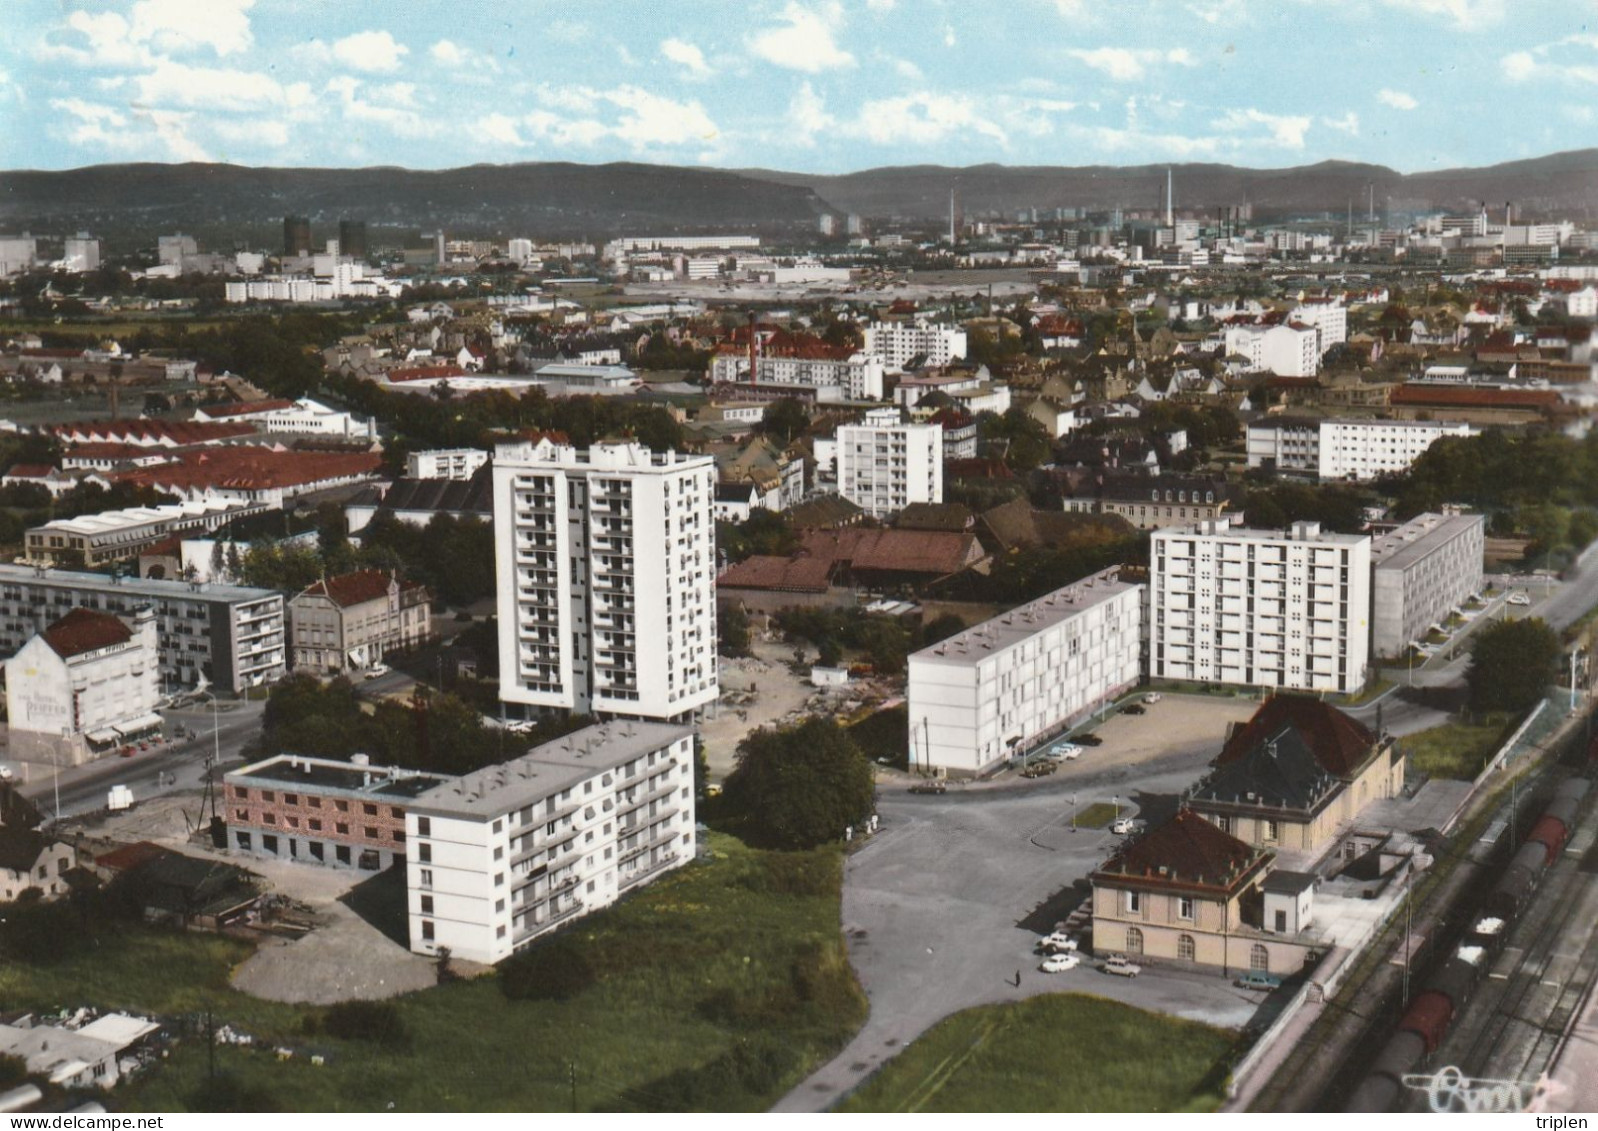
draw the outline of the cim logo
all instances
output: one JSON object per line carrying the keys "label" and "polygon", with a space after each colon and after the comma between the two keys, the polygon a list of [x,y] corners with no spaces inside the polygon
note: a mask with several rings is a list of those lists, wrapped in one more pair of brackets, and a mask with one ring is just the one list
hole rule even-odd
{"label": "cim logo", "polygon": [[1426,1092],[1430,1110],[1435,1113],[1517,1113],[1526,1111],[1537,1090],[1538,1084],[1509,1080],[1474,1079],[1465,1076],[1457,1067],[1447,1066],[1430,1075],[1406,1073],[1401,1080],[1407,1086]]}

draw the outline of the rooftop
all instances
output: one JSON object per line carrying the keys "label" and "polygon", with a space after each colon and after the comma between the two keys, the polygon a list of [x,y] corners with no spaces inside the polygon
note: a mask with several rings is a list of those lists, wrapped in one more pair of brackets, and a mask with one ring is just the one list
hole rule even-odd
{"label": "rooftop", "polygon": [[1174,817],[1124,846],[1092,875],[1095,882],[1137,882],[1139,886],[1235,890],[1271,857],[1223,831],[1191,809],[1182,808]]}
{"label": "rooftop", "polygon": [[115,616],[82,608],[75,608],[47,627],[42,634],[47,644],[64,659],[85,653],[125,643],[132,639],[132,632]]}
{"label": "rooftop", "polygon": [[1475,528],[1482,527],[1484,521],[1482,515],[1456,515],[1448,516],[1425,512],[1392,531],[1373,540],[1371,551],[1372,566],[1390,569],[1402,569],[1427,555],[1438,546]]}
{"label": "rooftop", "polygon": [[394,768],[360,765],[350,762],[288,754],[284,753],[226,774],[228,780],[249,779],[252,783],[342,792],[362,796],[409,799],[455,779],[447,775],[426,773]]}
{"label": "rooftop", "polygon": [[363,569],[319,580],[302,591],[300,597],[327,597],[340,607],[347,607],[387,598],[391,585],[397,584],[400,591],[422,590],[423,586],[418,582],[400,579],[390,571],[378,569]]}
{"label": "rooftop", "polygon": [[968,666],[1004,650],[1081,613],[1137,587],[1118,579],[1118,567],[1112,567],[965,630],[911,656],[911,662]]}
{"label": "rooftop", "polygon": [[0,585],[52,586],[59,588],[97,592],[118,591],[158,600],[186,599],[191,600],[223,600],[232,603],[250,602],[278,598],[277,592],[273,590],[215,583],[201,583],[133,578],[113,579],[104,574],[64,570],[23,565],[0,563]]}
{"label": "rooftop", "polygon": [[1279,741],[1286,730],[1294,731],[1322,769],[1338,778],[1350,779],[1369,759],[1376,745],[1376,735],[1339,709],[1311,696],[1279,693],[1266,701],[1247,722],[1233,730],[1215,761],[1217,767],[1247,758],[1250,754],[1274,741]]}

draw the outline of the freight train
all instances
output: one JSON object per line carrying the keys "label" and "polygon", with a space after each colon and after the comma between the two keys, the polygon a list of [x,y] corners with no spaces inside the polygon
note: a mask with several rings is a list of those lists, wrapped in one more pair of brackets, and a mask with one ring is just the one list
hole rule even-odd
{"label": "freight train", "polygon": [[1543,874],[1558,857],[1575,826],[1576,815],[1592,784],[1587,778],[1570,778],[1557,787],[1554,797],[1485,900],[1473,926],[1456,950],[1425,982],[1420,993],[1411,1000],[1396,1029],[1345,1106],[1349,1114],[1392,1111],[1403,1089],[1401,1080],[1437,1050],[1480,977],[1529,900]]}

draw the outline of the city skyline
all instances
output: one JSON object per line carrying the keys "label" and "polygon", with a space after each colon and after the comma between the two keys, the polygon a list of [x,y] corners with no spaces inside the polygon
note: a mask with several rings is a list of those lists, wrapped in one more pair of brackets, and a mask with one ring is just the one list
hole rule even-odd
{"label": "city skyline", "polygon": [[97,8],[21,0],[14,34],[0,51],[0,167],[55,169],[139,159],[322,167],[386,164],[438,169],[481,162],[622,160],[831,173],[904,163],[1072,165],[1210,161],[1265,168],[1303,166],[1329,159],[1369,161],[1407,172],[1495,163],[1580,147],[1595,118],[1589,95],[1598,83],[1598,42],[1591,3],[1510,7],[1499,0],[1365,0],[1338,6],[1307,0],[1275,5],[1233,0],[1114,7],[1059,0],[967,9],[937,0],[773,0],[736,11],[720,3],[683,3],[658,12],[615,3],[572,15],[543,4],[317,8],[255,0],[146,0]]}

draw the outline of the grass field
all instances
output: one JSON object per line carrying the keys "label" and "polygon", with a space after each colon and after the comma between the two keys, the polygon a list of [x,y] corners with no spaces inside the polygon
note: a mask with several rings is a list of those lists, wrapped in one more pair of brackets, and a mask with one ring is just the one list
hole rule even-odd
{"label": "grass field", "polygon": [[1105,828],[1116,817],[1117,807],[1110,803],[1100,802],[1095,802],[1077,811],[1074,822],[1077,827],[1093,829]]}
{"label": "grass field", "polygon": [[1431,776],[1464,780],[1474,779],[1499,747],[1505,737],[1506,720],[1499,719],[1482,725],[1452,723],[1415,733],[1399,740],[1400,747],[1406,751],[1414,768]]}
{"label": "grass field", "polygon": [[1074,1112],[1213,1111],[1220,1105],[1225,1057],[1235,1041],[1233,1033],[1200,1024],[1154,1014],[1100,998],[1077,994],[1039,996],[1019,1003],[975,1008],[951,1016],[923,1035],[842,1103],[840,1110],[848,1112],[902,1112],[1051,1111]]}
{"label": "grass field", "polygon": [[[840,853],[768,853],[712,833],[713,861],[690,865],[605,911],[577,922],[567,932],[589,957],[597,979],[566,1001],[509,1000],[494,975],[450,984],[394,999],[411,1041],[405,1050],[305,1034],[318,1009],[257,1001],[229,988],[229,973],[249,952],[247,945],[205,936],[130,931],[119,942],[41,967],[11,963],[0,969],[0,999],[10,1007],[117,1006],[174,1019],[213,1010],[215,1019],[298,1054],[282,1062],[270,1051],[218,1049],[218,1068],[258,1095],[269,1094],[285,1110],[569,1110],[575,1085],[580,1110],[763,1110],[846,1040],[864,1019],[867,1005],[844,955],[839,926]],[[119,1106],[148,1111],[183,1110],[208,1071],[205,1041],[180,1042],[168,1062],[118,1095]],[[311,1052],[325,1056],[325,1066],[310,1065]]]}

